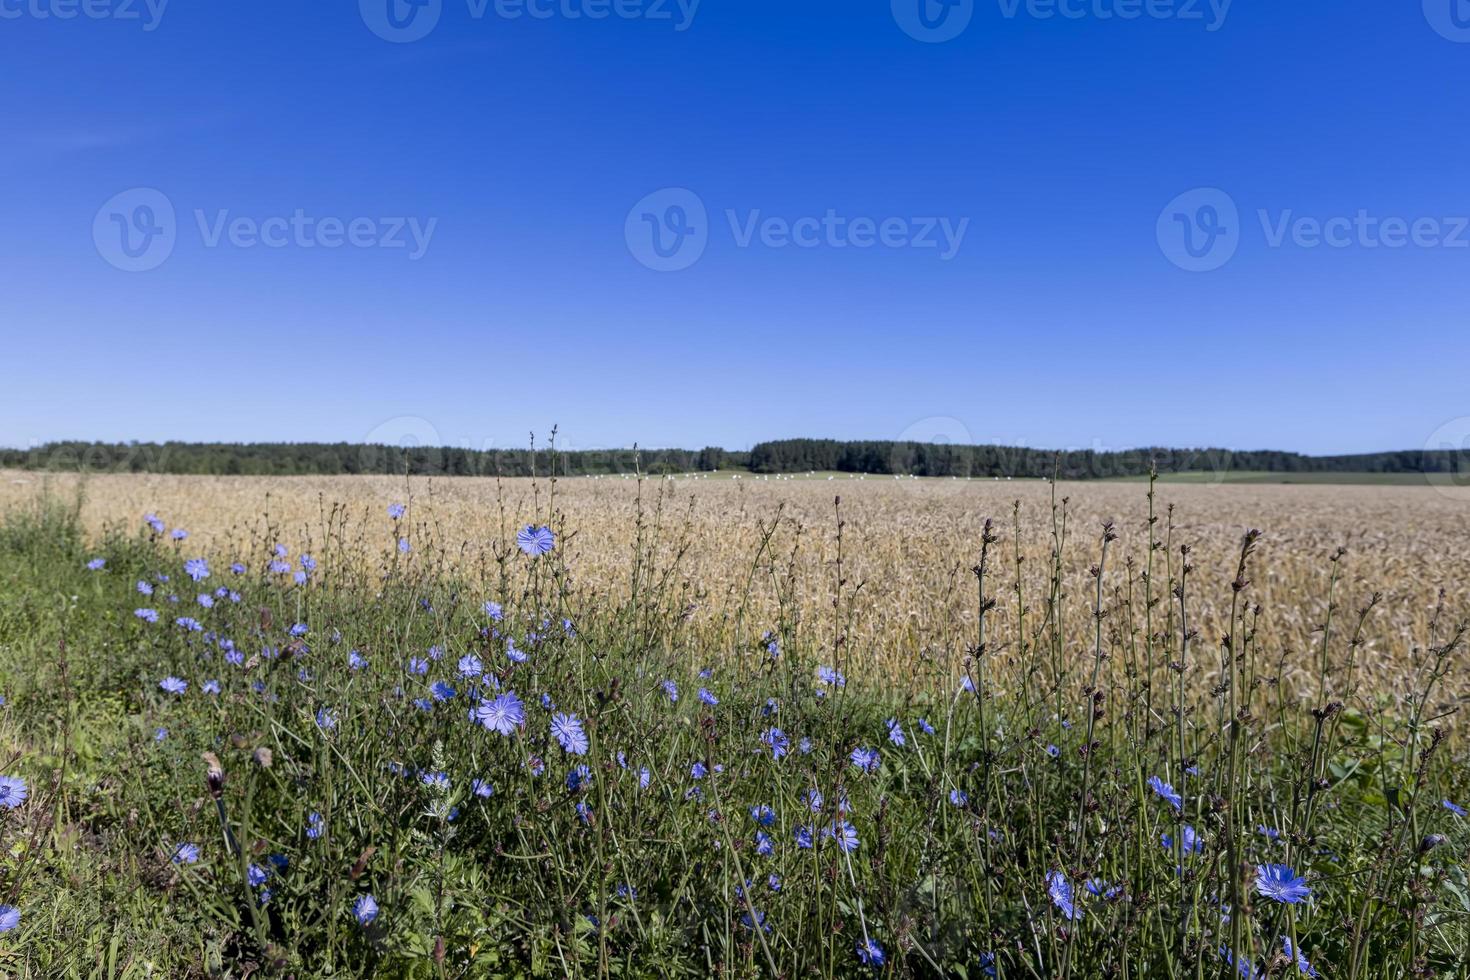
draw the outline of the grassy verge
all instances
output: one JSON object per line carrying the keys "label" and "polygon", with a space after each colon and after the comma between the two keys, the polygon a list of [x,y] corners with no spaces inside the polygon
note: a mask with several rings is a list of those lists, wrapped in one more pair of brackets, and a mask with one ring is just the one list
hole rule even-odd
{"label": "grassy verge", "polygon": [[[690,590],[657,522],[639,511],[627,582],[586,584],[568,563],[554,486],[523,519],[531,527],[472,573],[448,573],[430,523],[408,506],[381,542],[336,535],[328,518],[310,554],[289,554],[265,531],[230,554],[204,555],[161,520],[86,541],[73,503],[49,499],[0,523],[0,731],[5,779],[25,781],[25,801],[0,799],[0,900],[21,916],[0,938],[0,970],[12,977],[259,976],[1175,976],[1467,977],[1469,903],[1464,750],[1450,730],[1461,693],[1441,687],[1465,635],[1456,610],[1441,610],[1412,645],[1402,694],[1358,687],[1359,637],[1377,599],[1344,609],[1340,594],[1294,597],[1323,618],[1319,647],[1299,652],[1316,683],[1290,690],[1257,654],[1254,533],[1243,540],[1234,581],[1199,582],[1170,526],[1146,514],[1150,548],[1121,555],[1110,524],[1078,536],[1055,507],[1053,574],[1047,595],[1024,595],[999,528],[954,546],[972,560],[979,628],[968,647],[921,660],[908,677],[878,676],[845,638],[865,594],[844,576],[840,502],[831,528],[837,557],[822,583],[787,578],[773,522],[748,567],[791,598],[814,587],[830,593],[830,620],[753,622],[733,595],[717,635],[690,629]],[[1233,613],[1220,635],[1198,635],[1190,620],[1198,591],[1232,593]],[[1014,603],[1021,628],[1003,640],[986,629],[997,603]],[[1080,547],[1095,555],[1087,583],[1064,580],[1064,553]]]}

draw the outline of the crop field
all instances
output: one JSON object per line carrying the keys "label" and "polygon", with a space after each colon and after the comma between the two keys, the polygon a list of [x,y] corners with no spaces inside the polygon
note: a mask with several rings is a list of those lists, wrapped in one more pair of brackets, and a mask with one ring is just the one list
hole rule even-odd
{"label": "crop field", "polygon": [[70,476],[0,471],[0,926],[0,974],[19,977],[481,976],[1470,977],[1470,780],[1460,714],[1470,690],[1464,632],[1470,613],[1470,496],[1455,487],[801,478],[485,478]]}

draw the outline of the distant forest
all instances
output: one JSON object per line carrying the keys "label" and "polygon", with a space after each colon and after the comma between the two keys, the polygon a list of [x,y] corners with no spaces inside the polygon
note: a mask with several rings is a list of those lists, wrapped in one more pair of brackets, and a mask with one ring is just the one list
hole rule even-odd
{"label": "distant forest", "polygon": [[1160,473],[1252,471],[1291,473],[1470,473],[1470,450],[1413,450],[1354,455],[1310,456],[1289,452],[1151,448],[1106,452],[1089,450],[1055,451],[997,446],[974,446],[906,442],[794,439],[760,443],[745,453],[716,448],[555,452],[508,449],[473,450],[449,447],[409,447],[340,443],[124,443],[54,442],[26,450],[0,449],[0,469],[224,475],[355,475],[497,476],[568,475],[664,474],[724,470],[769,474],[829,471],[883,475],[1040,478],[1055,474],[1064,479],[1103,479],[1146,475],[1154,465]]}

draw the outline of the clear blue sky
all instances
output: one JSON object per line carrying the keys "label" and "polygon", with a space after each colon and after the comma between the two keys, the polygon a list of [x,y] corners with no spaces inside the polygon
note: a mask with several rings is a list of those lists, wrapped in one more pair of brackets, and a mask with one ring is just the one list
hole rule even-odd
{"label": "clear blue sky", "polygon": [[[1117,0],[1062,0],[1072,17],[1014,0],[973,0],[973,11],[928,0],[929,34],[910,0],[703,0],[691,16],[674,0],[534,0],[539,18],[506,0],[438,0],[420,11],[392,0],[411,42],[388,25],[385,1],[228,3],[145,0],[0,0],[0,164],[6,219],[0,229],[0,445],[59,438],[334,441],[433,437],[450,444],[515,446],[559,421],[570,447],[727,445],[795,435],[867,438],[931,435],[1052,448],[1210,445],[1340,452],[1419,447],[1444,423],[1470,414],[1470,229],[1470,2],[1442,0],[1236,0],[1225,13],[1198,0]],[[815,247],[775,247],[782,233],[750,222],[824,218],[890,220],[894,243],[922,233],[929,218],[968,221],[957,249],[883,246],[817,233]],[[401,218],[431,231],[425,248],[331,247],[326,228],[264,247],[249,236],[299,211],[308,219],[360,220],[361,242],[379,242]],[[665,188],[686,188],[706,211],[698,260],[678,271],[655,271],[647,221],[678,227]],[[1227,246],[1197,272],[1169,229],[1201,235],[1223,221]],[[1282,218],[1353,219],[1336,229],[1343,248],[1320,244],[1299,224],[1273,245]],[[135,244],[168,243],[156,269],[125,272],[121,231]],[[1417,243],[1383,246],[1384,219],[1418,222]],[[1240,217],[1203,210],[1219,196],[1175,198],[1198,187],[1223,190]],[[137,187],[158,191],[176,215],[140,212]],[[244,231],[213,240],[222,211]]]}

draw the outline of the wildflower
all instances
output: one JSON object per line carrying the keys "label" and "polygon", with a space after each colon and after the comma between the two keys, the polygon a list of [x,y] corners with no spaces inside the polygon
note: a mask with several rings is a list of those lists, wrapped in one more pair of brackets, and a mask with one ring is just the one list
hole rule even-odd
{"label": "wildflower", "polygon": [[506,653],[507,657],[511,662],[516,664],[523,663],[528,659],[528,655],[516,647],[513,640],[508,638],[506,642]]}
{"label": "wildflower", "polygon": [[851,761],[854,766],[867,773],[875,772],[879,768],[881,761],[878,751],[874,749],[860,747],[853,750],[850,756]]}
{"label": "wildflower", "polygon": [[185,692],[188,685],[186,681],[174,676],[169,676],[159,682],[159,687],[167,693],[179,695]]}
{"label": "wildflower", "polygon": [[774,852],[774,844],[769,835],[761,831],[757,831],[755,838],[755,849],[757,854],[763,856],[767,856]]}
{"label": "wildflower", "polygon": [[676,683],[672,680],[667,679],[662,681],[661,685],[671,702],[677,702],[678,698],[678,691]]}
{"label": "wildflower", "polygon": [[282,560],[276,559],[269,562],[268,569],[272,574],[285,574],[291,570],[290,565]]}
{"label": "wildflower", "polygon": [[503,610],[501,605],[493,601],[486,601],[483,606],[483,610],[490,619],[498,622],[503,620]]}
{"label": "wildflower", "polygon": [[809,809],[814,813],[820,812],[823,802],[823,796],[816,788],[812,787],[806,790],[803,796],[803,799]]}
{"label": "wildflower", "polygon": [[260,866],[252,863],[247,866],[247,878],[248,882],[251,887],[259,887],[265,884],[268,880],[269,872]]}
{"label": "wildflower", "polygon": [[318,566],[317,561],[309,554],[303,554],[299,560],[301,567],[308,573],[316,570]]}
{"label": "wildflower", "polygon": [[589,742],[580,719],[573,715],[555,713],[551,721],[550,732],[568,754],[585,755],[589,748]]}
{"label": "wildflower", "polygon": [[196,597],[197,603],[202,607],[207,609],[213,607],[214,603],[214,599],[211,595],[205,594],[201,594]]}
{"label": "wildflower", "polygon": [[1467,812],[1466,809],[1447,799],[1442,801],[1442,806],[1453,814],[1458,817],[1465,817]]}
{"label": "wildflower", "polygon": [[1289,937],[1283,936],[1281,939],[1285,955],[1290,959],[1294,959],[1299,973],[1313,978],[1318,977],[1318,973],[1297,947],[1294,947]]}
{"label": "wildflower", "polygon": [[493,795],[494,791],[493,785],[487,780],[475,778],[471,782],[471,790],[472,794],[483,799],[488,799]]}
{"label": "wildflower", "polygon": [[902,747],[906,744],[906,740],[899,723],[896,719],[891,718],[886,721],[888,729],[888,737],[891,743],[898,747]]}
{"label": "wildflower", "polygon": [[467,678],[478,676],[483,673],[483,665],[480,659],[474,654],[468,654],[460,658],[457,665],[457,669],[460,675]]}
{"label": "wildflower", "polygon": [[803,737],[798,744],[798,749],[801,754],[808,755],[813,751],[813,743],[809,737]]}
{"label": "wildflower", "polygon": [[826,666],[822,666],[818,668],[817,672],[820,683],[830,685],[834,687],[844,687],[846,681],[845,676],[840,672],[832,668]]}
{"label": "wildflower", "polygon": [[175,621],[176,625],[188,631],[195,632],[202,631],[203,627],[197,620],[191,617],[178,617]]}
{"label": "wildflower", "polygon": [[197,845],[190,843],[180,843],[173,851],[171,859],[175,864],[192,864],[197,862],[200,853]]}
{"label": "wildflower", "polygon": [[698,697],[701,702],[709,706],[717,706],[719,702],[718,698],[707,689],[701,686],[698,691]]}
{"label": "wildflower", "polygon": [[430,687],[431,695],[435,701],[440,702],[452,699],[457,695],[455,689],[443,681],[437,681]]}
{"label": "wildflower", "polygon": [[106,559],[98,557],[91,560],[86,563],[87,569],[94,571],[101,570],[105,567]]}
{"label": "wildflower", "polygon": [[881,967],[885,961],[885,955],[883,949],[876,941],[869,937],[865,939],[857,945],[857,956],[863,964],[874,967]]}
{"label": "wildflower", "polygon": [[324,832],[324,819],[320,813],[313,811],[308,816],[308,822],[306,830],[306,836],[310,839],[315,840],[320,838]]}
{"label": "wildflower", "polygon": [[1109,901],[1121,894],[1121,886],[1112,885],[1105,881],[1095,878],[1090,878],[1084,884],[1088,893],[1095,897],[1100,897]]}
{"label": "wildflower", "polygon": [[1072,886],[1070,882],[1062,872],[1054,870],[1048,872],[1046,876],[1049,897],[1065,919],[1074,920],[1081,918],[1083,913],[1076,905]]}
{"label": "wildflower", "polygon": [[1221,946],[1219,953],[1226,963],[1235,967],[1240,976],[1248,980],[1254,980],[1256,973],[1250,960],[1246,957],[1233,955],[1228,948]]}
{"label": "wildflower", "polygon": [[0,934],[14,930],[19,926],[21,917],[20,909],[7,904],[0,904]]}
{"label": "wildflower", "polygon": [[438,790],[447,790],[450,786],[450,780],[446,773],[440,772],[425,772],[420,774],[420,780],[422,784],[431,789]]}
{"label": "wildflower", "polygon": [[808,826],[798,826],[794,832],[794,839],[797,846],[802,849],[811,849],[813,845],[813,839],[812,828]]}
{"label": "wildflower", "polygon": [[238,575],[244,574],[247,570],[247,566],[243,563],[239,562],[235,562],[231,564],[230,568],[233,574]]}
{"label": "wildflower", "polygon": [[150,512],[144,515],[144,520],[155,533],[161,534],[165,529],[163,522],[154,513]]}
{"label": "wildflower", "polygon": [[0,808],[9,809],[15,809],[24,803],[28,797],[28,786],[23,778],[9,775],[0,775]]}
{"label": "wildflower", "polygon": [[154,587],[148,582],[140,579],[136,584],[136,588],[139,594],[146,596],[151,596],[154,592]]}
{"label": "wildflower", "polygon": [[189,535],[188,531],[182,528],[176,528],[170,533],[173,540],[179,541],[187,539]]}
{"label": "wildflower", "polygon": [[1053,758],[1058,758],[1060,754],[1059,748],[1056,745],[1052,744],[1047,746],[1045,750],[1048,755]]}
{"label": "wildflower", "polygon": [[551,551],[554,546],[555,537],[552,531],[546,526],[538,527],[529,525],[519,531],[517,535],[517,543],[523,553],[531,557],[536,557]]}
{"label": "wildflower", "polygon": [[485,728],[507,736],[525,722],[524,706],[512,690],[500,695],[490,701],[482,701],[475,711],[476,718]]}
{"label": "wildflower", "polygon": [[191,579],[197,582],[209,577],[210,573],[207,561],[201,557],[187,560],[184,564],[184,569]]}
{"label": "wildflower", "polygon": [[741,924],[748,929],[753,929],[758,925],[766,932],[771,932],[771,926],[765,922],[766,917],[765,913],[759,910],[755,910],[753,919],[749,911],[741,916]]}
{"label": "wildflower", "polygon": [[411,550],[411,545],[409,539],[401,536],[397,541],[397,550],[401,553],[408,554]]}
{"label": "wildflower", "polygon": [[1257,866],[1256,891],[1261,895],[1279,902],[1290,904],[1297,904],[1311,897],[1311,889],[1307,886],[1305,878],[1297,876],[1291,867],[1280,864],[1265,864]]}
{"label": "wildflower", "polygon": [[587,787],[592,781],[591,770],[585,765],[579,765],[568,773],[566,780],[566,785],[569,792],[576,792]]}
{"label": "wildflower", "polygon": [[1281,833],[1278,829],[1267,827],[1263,825],[1258,825],[1257,832],[1269,840],[1273,842],[1280,838]]}
{"label": "wildflower", "polygon": [[322,707],[316,712],[315,719],[316,723],[321,730],[331,730],[335,728],[337,724],[337,716],[334,711],[326,707]]}
{"label": "wildflower", "polygon": [[398,503],[393,503],[388,506],[387,511],[388,516],[394,520],[400,519],[404,514],[406,510],[405,505]]}
{"label": "wildflower", "polygon": [[280,558],[284,558],[288,555],[289,551],[288,547],[282,543],[278,542],[272,548],[274,555]]}
{"label": "wildflower", "polygon": [[935,735],[935,730],[931,724],[924,718],[920,718],[917,722],[917,726],[924,734],[932,736]]}
{"label": "wildflower", "polygon": [[967,805],[969,800],[968,795],[963,791],[958,788],[950,789],[949,798],[951,804],[957,807],[963,807]]}
{"label": "wildflower", "polygon": [[761,740],[771,749],[774,759],[778,760],[789,753],[789,739],[780,728],[773,727],[761,734]]}
{"label": "wildflower", "polygon": [[778,892],[781,890],[782,884],[781,878],[777,874],[773,873],[768,876],[767,883],[771,891]]}
{"label": "wildflower", "polygon": [[[1193,827],[1186,824],[1182,829],[1180,844],[1185,855],[1203,852],[1204,848],[1203,840]],[[1170,835],[1164,833],[1161,837],[1162,846],[1168,850],[1172,850],[1175,845],[1174,838]]]}
{"label": "wildflower", "polygon": [[853,824],[845,820],[835,821],[827,828],[823,828],[823,836],[833,840],[843,852],[850,853],[856,850],[860,843],[856,828]]}
{"label": "wildflower", "polygon": [[204,681],[201,687],[204,693],[212,695],[218,695],[221,689],[219,680],[212,679]]}
{"label": "wildflower", "polygon": [[139,608],[134,611],[135,618],[136,617],[150,623],[157,623],[159,616],[156,610],[149,608]]}
{"label": "wildflower", "polygon": [[576,805],[575,808],[577,814],[584,824],[590,824],[592,813],[590,806],[583,800],[579,800]]}
{"label": "wildflower", "polygon": [[1154,792],[1168,803],[1177,811],[1182,811],[1182,795],[1173,789],[1171,784],[1164,782],[1157,776],[1151,776],[1148,780],[1148,785]]}
{"label": "wildflower", "polygon": [[750,807],[750,813],[753,820],[759,825],[764,827],[768,827],[775,823],[776,815],[773,809],[769,805],[763,804]]}
{"label": "wildflower", "polygon": [[411,658],[408,665],[410,673],[415,675],[422,676],[427,674],[429,666],[428,661],[423,658]]}
{"label": "wildflower", "polygon": [[168,729],[161,727],[155,729],[155,734],[154,738],[156,742],[163,742],[169,735]]}
{"label": "wildflower", "polygon": [[289,632],[292,637],[299,637],[303,636],[309,632],[309,626],[305,623],[295,623],[290,628]]}
{"label": "wildflower", "polygon": [[645,789],[649,786],[651,779],[651,771],[646,767],[639,768],[639,789]]}
{"label": "wildflower", "polygon": [[700,761],[696,761],[691,767],[691,778],[695,780],[701,780],[707,775],[708,770],[704,763]]}
{"label": "wildflower", "polygon": [[379,907],[373,895],[369,893],[360,897],[354,902],[352,911],[359,924],[366,926],[370,924],[378,917]]}

